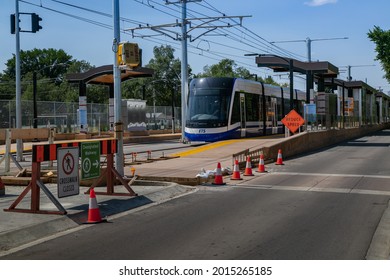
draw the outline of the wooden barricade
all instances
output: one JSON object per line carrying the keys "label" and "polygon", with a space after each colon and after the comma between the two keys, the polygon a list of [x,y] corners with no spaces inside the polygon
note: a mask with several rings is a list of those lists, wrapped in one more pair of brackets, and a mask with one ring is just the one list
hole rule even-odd
{"label": "wooden barricade", "polygon": [[5,151],[4,155],[0,159],[0,165],[4,160],[5,164],[4,172],[9,174],[10,170],[10,165],[11,159],[20,171],[23,169],[11,151],[11,142],[14,140],[20,139],[24,141],[26,140],[29,141],[42,139],[47,140],[52,143],[54,139],[54,133],[55,133],[54,129],[44,128],[38,128],[34,129],[0,129],[0,143],[5,142]]}
{"label": "wooden barricade", "polygon": [[254,164],[258,164],[260,155],[264,153],[264,148],[260,148],[255,150],[250,151],[249,149],[246,149],[242,151],[232,155],[232,161],[234,164],[235,160],[238,160],[239,166],[241,168],[245,166],[248,155],[251,159],[251,163]]}
{"label": "wooden barricade", "polygon": [[[41,162],[57,160],[57,148],[80,147],[80,142],[72,142],[70,143],[52,144],[32,145],[32,175],[31,182],[8,209],[3,210],[7,211],[28,213],[51,214],[58,214],[63,215],[67,213],[60,203],[40,179],[41,169]],[[130,186],[137,177],[133,177],[132,181],[128,182],[122,177],[114,167],[114,155],[117,151],[117,140],[108,140],[100,140],[100,147],[101,155],[106,155],[107,159],[107,167],[94,184],[90,187],[86,193],[89,193],[90,189],[96,187],[105,177],[107,181],[107,188],[106,192],[94,192],[97,194],[127,196],[137,196]],[[53,203],[57,207],[58,211],[48,211],[40,209],[40,191],[41,189]],[[31,201],[29,209],[18,209],[16,207],[31,190]],[[115,193],[114,186],[116,177],[120,181],[129,193]]]}

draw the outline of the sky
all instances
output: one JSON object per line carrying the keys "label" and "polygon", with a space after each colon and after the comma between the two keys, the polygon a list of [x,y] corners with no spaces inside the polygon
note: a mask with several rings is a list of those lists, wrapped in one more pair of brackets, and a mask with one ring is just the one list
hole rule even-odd
{"label": "sky", "polygon": [[[380,62],[376,60],[375,44],[368,39],[367,34],[375,25],[385,30],[390,30],[390,22],[388,14],[390,10],[390,0],[243,0],[237,1],[215,0],[204,0],[200,2],[188,2],[187,18],[191,21],[191,28],[205,22],[202,18],[227,16],[232,18],[218,20],[207,25],[221,26],[216,30],[205,33],[208,29],[195,28],[187,33],[192,36],[189,45],[188,62],[195,74],[202,72],[204,66],[218,63],[221,59],[228,58],[234,60],[238,66],[245,67],[252,73],[262,77],[272,76],[277,82],[288,83],[288,76],[276,74],[269,69],[256,67],[255,57],[244,56],[249,53],[268,53],[297,59],[303,61],[307,61],[307,46],[305,41],[308,37],[312,40],[311,49],[312,61],[327,61],[340,68],[340,79],[347,79],[347,66],[351,66],[351,79],[365,81],[374,88],[381,88],[385,93],[390,93],[390,84],[383,78],[384,74]],[[113,37],[112,0],[19,0],[19,9],[21,13],[37,13],[42,19],[42,29],[36,33],[21,32],[21,49],[25,50],[49,48],[62,49],[75,59],[89,61],[94,67],[113,63],[114,57],[112,50]],[[169,45],[175,47],[175,56],[181,59],[181,46],[179,41],[173,39],[180,31],[179,27],[165,28],[172,37],[146,29],[134,30],[134,38],[130,29],[148,24],[152,26],[175,23],[181,16],[181,7],[173,4],[167,5],[165,0],[119,0],[121,21],[121,41],[136,42],[143,51],[143,64],[147,64],[153,56],[154,46]],[[15,13],[15,0],[0,0],[0,71],[4,71],[6,62],[15,52],[15,35],[10,34],[10,14]],[[21,28],[27,30],[31,27],[29,15],[21,15]],[[304,91],[305,85],[304,76],[297,75],[294,80],[296,86]],[[243,22],[240,27],[240,16]],[[175,0],[169,2],[180,2]]]}

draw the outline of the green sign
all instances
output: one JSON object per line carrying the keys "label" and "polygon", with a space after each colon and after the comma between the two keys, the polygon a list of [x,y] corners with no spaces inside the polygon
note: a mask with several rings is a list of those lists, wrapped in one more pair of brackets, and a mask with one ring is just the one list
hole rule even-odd
{"label": "green sign", "polygon": [[81,174],[81,179],[89,179],[96,178],[100,176],[100,142],[84,142],[86,143],[81,143],[81,167],[82,165]]}

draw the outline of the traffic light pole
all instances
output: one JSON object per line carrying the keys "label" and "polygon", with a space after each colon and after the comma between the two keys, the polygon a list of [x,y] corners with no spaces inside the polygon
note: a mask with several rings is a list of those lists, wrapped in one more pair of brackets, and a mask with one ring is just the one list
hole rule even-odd
{"label": "traffic light pole", "polygon": [[120,175],[124,176],[124,167],[123,144],[123,127],[121,109],[121,79],[120,74],[119,63],[117,54],[118,48],[120,41],[120,17],[119,0],[113,0],[113,14],[114,36],[113,48],[114,50],[114,63],[113,67],[114,81],[114,122],[115,136],[117,140],[117,152],[115,155],[115,165],[116,169]]}
{"label": "traffic light pole", "polygon": [[[19,0],[15,0],[15,32],[16,40],[15,63],[15,73],[16,95],[16,106],[15,110],[16,114],[16,128],[22,128],[22,120],[21,97],[21,80],[20,57],[20,38],[19,15]],[[16,157],[17,161],[23,161],[23,144],[22,139],[16,139],[16,144],[17,152]]]}
{"label": "traffic light pole", "polygon": [[187,30],[187,0],[183,0],[182,3],[182,10],[181,43],[182,58],[181,65],[181,110],[182,114],[181,137],[181,142],[186,144],[185,131],[186,115],[187,107],[188,85],[188,52],[187,47],[188,49]]}

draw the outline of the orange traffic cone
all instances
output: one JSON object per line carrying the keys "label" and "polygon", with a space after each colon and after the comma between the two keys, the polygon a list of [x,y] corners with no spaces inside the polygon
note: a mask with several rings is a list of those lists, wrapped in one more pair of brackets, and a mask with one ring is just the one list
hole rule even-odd
{"label": "orange traffic cone", "polygon": [[284,165],[282,158],[282,150],[280,149],[279,148],[277,158],[276,165]]}
{"label": "orange traffic cone", "polygon": [[220,162],[218,162],[215,176],[214,183],[211,184],[216,185],[225,185],[224,181],[223,183],[223,178],[221,169],[221,165]]}
{"label": "orange traffic cone", "polygon": [[99,223],[103,221],[101,217],[100,212],[96,198],[95,191],[94,193],[94,188],[91,188],[90,193],[89,204],[88,219],[86,223]]}
{"label": "orange traffic cone", "polygon": [[243,175],[246,176],[254,176],[254,174],[252,172],[251,161],[250,156],[247,156],[246,165],[245,171]]}
{"label": "orange traffic cone", "polygon": [[242,180],[242,178],[240,176],[239,165],[238,160],[235,160],[233,171],[233,173],[231,179],[232,180]]}
{"label": "orange traffic cone", "polygon": [[264,160],[264,156],[262,153],[260,156],[258,168],[257,172],[262,173],[266,172],[265,169]]}

